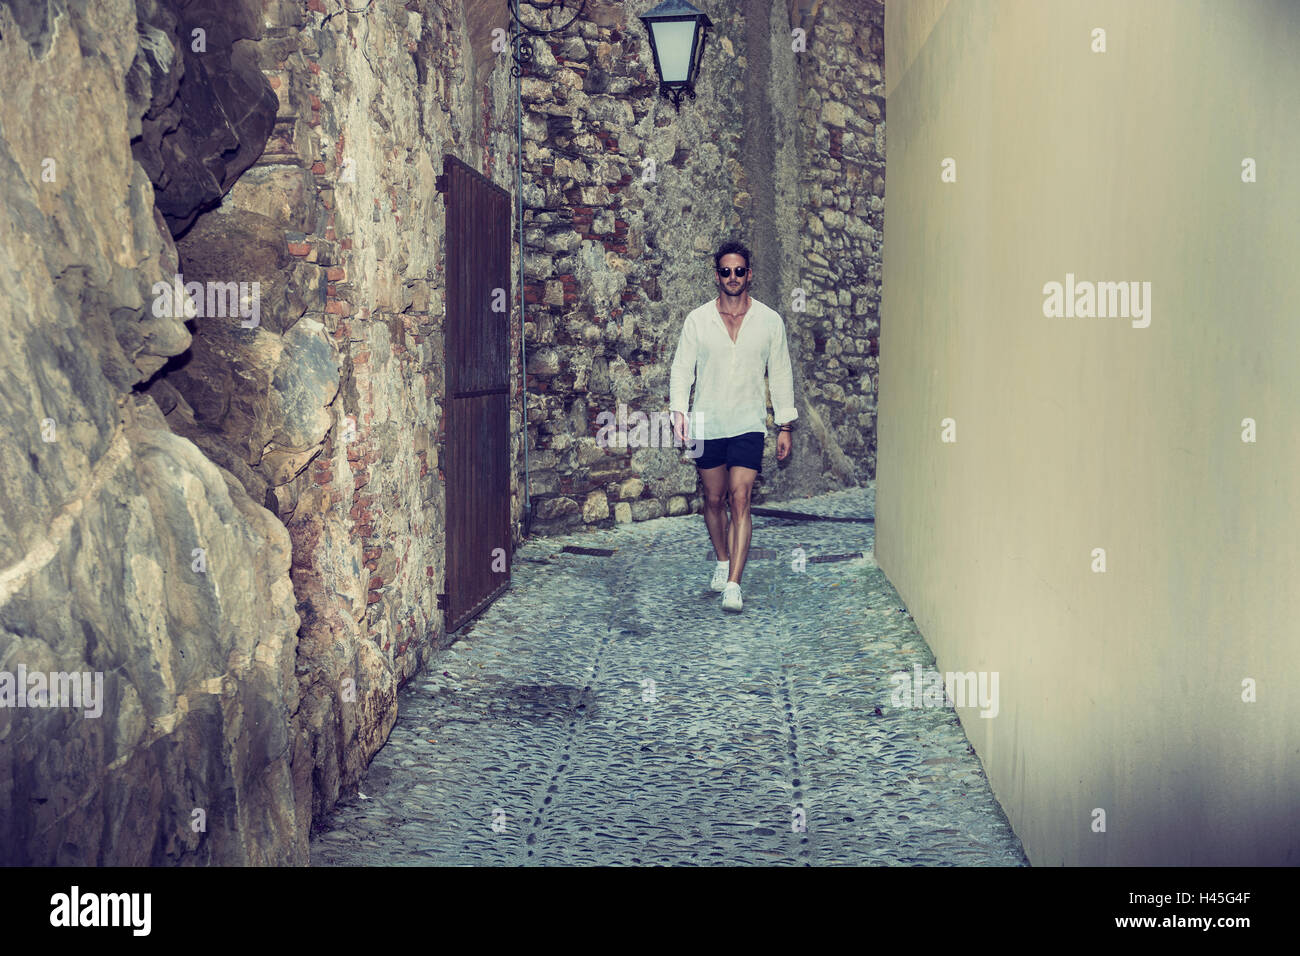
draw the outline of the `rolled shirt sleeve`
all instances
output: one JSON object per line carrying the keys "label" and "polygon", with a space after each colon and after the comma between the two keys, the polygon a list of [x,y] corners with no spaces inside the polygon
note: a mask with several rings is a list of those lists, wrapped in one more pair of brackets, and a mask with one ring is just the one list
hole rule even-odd
{"label": "rolled shirt sleeve", "polygon": [[688,314],[682,328],[670,373],[670,411],[678,412],[688,416],[691,388],[694,383],[698,353],[697,333],[693,314]]}
{"label": "rolled shirt sleeve", "polygon": [[783,424],[797,419],[798,413],[794,403],[792,369],[784,323],[774,312],[775,319],[769,355],[768,366],[769,385],[775,422]]}

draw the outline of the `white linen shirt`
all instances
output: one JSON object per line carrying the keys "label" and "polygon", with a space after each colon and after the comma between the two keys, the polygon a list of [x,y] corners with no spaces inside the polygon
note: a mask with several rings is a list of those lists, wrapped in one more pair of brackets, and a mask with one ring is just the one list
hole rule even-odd
{"label": "white linen shirt", "polygon": [[717,308],[716,298],[686,315],[670,372],[670,411],[686,413],[692,383],[695,387],[694,405],[687,417],[690,438],[703,439],[725,438],[756,431],[766,434],[766,398],[763,381],[765,370],[769,377],[774,417],[781,424],[797,418],[793,395],[792,371],[783,321],[778,313],[752,297],[734,343]]}

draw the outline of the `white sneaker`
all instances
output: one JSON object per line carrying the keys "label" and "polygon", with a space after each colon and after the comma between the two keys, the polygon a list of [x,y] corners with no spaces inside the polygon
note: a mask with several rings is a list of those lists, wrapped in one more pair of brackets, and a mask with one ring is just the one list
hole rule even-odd
{"label": "white sneaker", "polygon": [[741,590],[740,586],[736,583],[732,582],[727,582],[723,595],[722,602],[724,610],[734,612],[741,612],[743,604]]}
{"label": "white sneaker", "polygon": [[729,575],[729,562],[718,562],[715,568],[710,585],[712,590],[719,592],[723,591],[727,583]]}

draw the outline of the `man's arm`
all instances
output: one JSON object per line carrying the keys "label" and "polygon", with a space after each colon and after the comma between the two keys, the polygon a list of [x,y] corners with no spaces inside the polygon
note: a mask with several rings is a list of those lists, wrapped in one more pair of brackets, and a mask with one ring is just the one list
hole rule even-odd
{"label": "man's arm", "polygon": [[785,327],[779,315],[777,315],[769,355],[768,366],[769,384],[775,421],[779,424],[794,421],[799,416],[794,403],[791,359],[789,355]]}
{"label": "man's arm", "polygon": [[[670,411],[674,413],[674,425],[683,441],[688,437],[682,433],[689,408],[690,391],[694,382],[698,348],[695,325],[690,314],[688,314],[682,328],[670,372]],[[676,419],[677,413],[681,415],[680,428]]]}

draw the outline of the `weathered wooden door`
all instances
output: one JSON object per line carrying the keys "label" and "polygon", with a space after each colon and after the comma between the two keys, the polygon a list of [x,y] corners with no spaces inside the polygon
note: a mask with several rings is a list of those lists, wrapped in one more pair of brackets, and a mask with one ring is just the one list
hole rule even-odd
{"label": "weathered wooden door", "polygon": [[455,631],[489,605],[509,585],[512,544],[510,531],[509,332],[511,293],[511,195],[455,157],[447,154],[438,185],[446,204],[445,432],[442,466],[446,481],[446,588],[444,598],[447,633]]}

